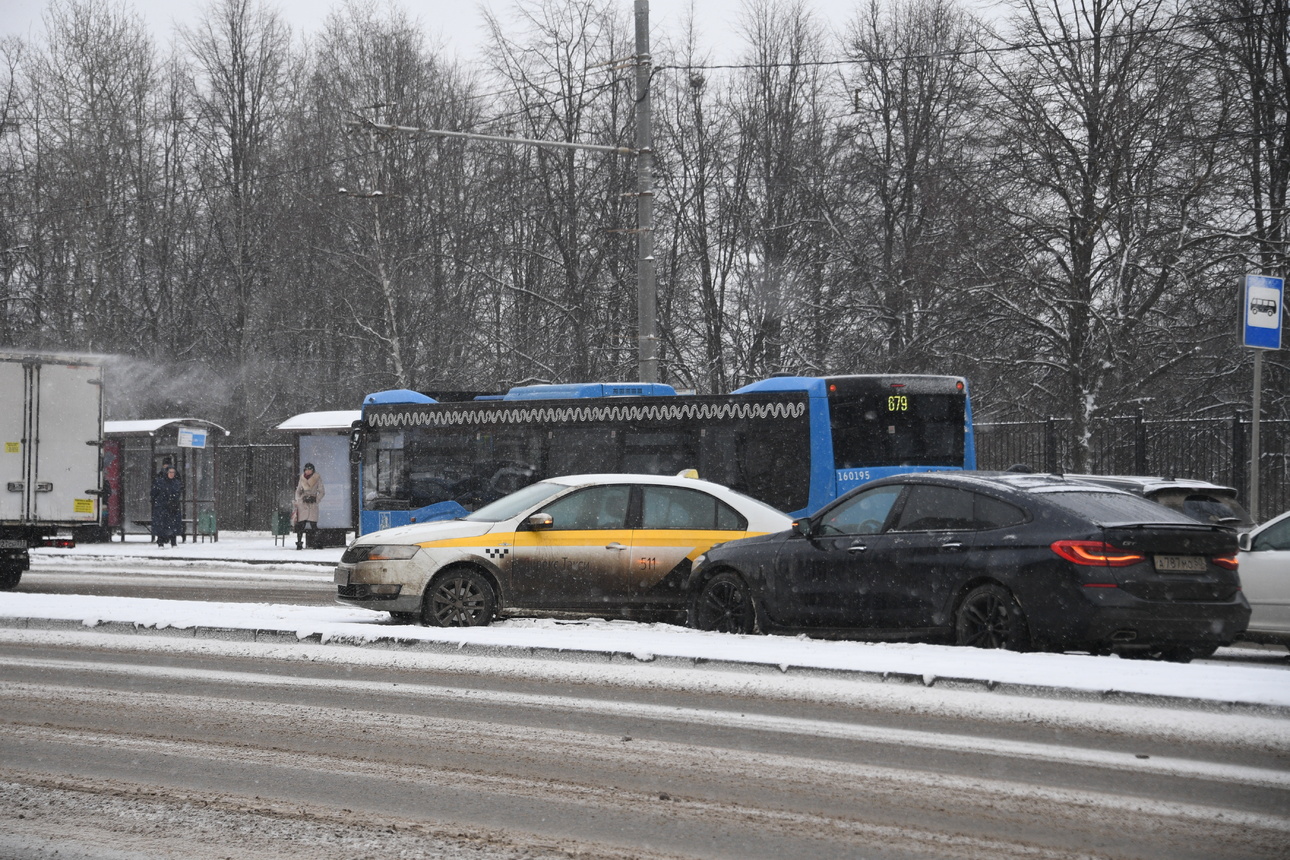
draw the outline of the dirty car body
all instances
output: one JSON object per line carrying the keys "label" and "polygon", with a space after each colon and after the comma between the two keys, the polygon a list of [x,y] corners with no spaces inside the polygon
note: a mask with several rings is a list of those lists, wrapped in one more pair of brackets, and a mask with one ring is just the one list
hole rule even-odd
{"label": "dirty car body", "polygon": [[348,547],[335,574],[338,603],[390,611],[396,618],[439,626],[471,626],[489,623],[498,614],[569,613],[684,621],[686,604],[682,586],[693,559],[716,543],[785,528],[792,522],[787,515],[728,488],[692,478],[621,474],[569,476],[549,479],[526,487],[457,520],[408,525],[361,536]]}
{"label": "dirty car body", "polygon": [[686,588],[692,595],[690,621],[695,627],[740,632],[798,631],[813,635],[881,639],[912,639],[1014,649],[1075,650],[1188,660],[1234,640],[1244,630],[1250,614],[1236,571],[1236,537],[1229,529],[1201,523],[1132,494],[1046,475],[943,473],[885,479],[863,486],[784,532],[718,546],[697,561]]}

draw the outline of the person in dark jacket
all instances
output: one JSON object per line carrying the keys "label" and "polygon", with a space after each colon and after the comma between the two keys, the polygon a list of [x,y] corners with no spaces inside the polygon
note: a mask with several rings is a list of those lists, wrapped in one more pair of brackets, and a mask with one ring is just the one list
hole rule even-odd
{"label": "person in dark jacket", "polygon": [[152,533],[159,546],[175,546],[177,535],[182,532],[182,521],[181,502],[183,490],[183,484],[174,466],[170,464],[154,480],[151,492],[152,520]]}

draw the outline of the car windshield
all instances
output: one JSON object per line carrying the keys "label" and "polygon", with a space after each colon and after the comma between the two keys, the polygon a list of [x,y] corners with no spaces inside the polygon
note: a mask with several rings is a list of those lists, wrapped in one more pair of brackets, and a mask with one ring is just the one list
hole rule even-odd
{"label": "car windshield", "polygon": [[550,498],[569,489],[566,485],[547,482],[537,482],[501,498],[462,518],[467,521],[498,522],[516,517],[525,511],[540,504]]}

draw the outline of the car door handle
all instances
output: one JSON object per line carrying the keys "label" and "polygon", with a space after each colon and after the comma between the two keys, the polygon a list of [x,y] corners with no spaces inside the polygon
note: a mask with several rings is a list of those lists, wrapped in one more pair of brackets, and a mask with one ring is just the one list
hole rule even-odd
{"label": "car door handle", "polygon": [[942,544],[941,549],[952,551],[956,551],[964,549],[964,544],[957,542],[949,542]]}
{"label": "car door handle", "polygon": [[862,543],[854,543],[847,548],[847,553],[857,553],[867,551],[867,545]]}
{"label": "car door handle", "polygon": [[612,542],[606,546],[606,549],[618,551],[624,551],[629,549],[629,547],[618,542]]}

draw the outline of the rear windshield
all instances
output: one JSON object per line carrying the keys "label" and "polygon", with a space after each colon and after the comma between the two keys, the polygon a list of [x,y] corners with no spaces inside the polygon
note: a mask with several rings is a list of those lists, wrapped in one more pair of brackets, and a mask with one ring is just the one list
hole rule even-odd
{"label": "rear windshield", "polygon": [[1097,524],[1152,523],[1196,525],[1196,520],[1176,511],[1141,497],[1126,493],[1078,492],[1065,492],[1043,493],[1045,499],[1079,516]]}

